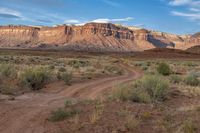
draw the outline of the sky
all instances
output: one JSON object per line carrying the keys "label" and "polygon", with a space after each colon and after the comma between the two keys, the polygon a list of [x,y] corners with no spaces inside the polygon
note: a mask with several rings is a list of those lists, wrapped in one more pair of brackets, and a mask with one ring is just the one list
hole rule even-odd
{"label": "sky", "polygon": [[0,25],[7,25],[11,24],[16,25],[34,25],[51,26],[65,24],[70,24],[81,25],[89,22],[106,23],[113,23],[120,24],[128,26],[134,26],[141,27],[153,30],[172,33],[177,34],[192,34],[200,31],[200,0],[1,0],[0,5]]}

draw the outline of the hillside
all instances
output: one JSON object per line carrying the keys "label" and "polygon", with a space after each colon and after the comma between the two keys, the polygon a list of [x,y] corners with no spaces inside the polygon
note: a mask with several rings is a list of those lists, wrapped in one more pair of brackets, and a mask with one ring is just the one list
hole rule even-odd
{"label": "hillside", "polygon": [[59,48],[77,50],[92,51],[90,50],[97,51],[141,51],[150,49],[155,48],[173,48],[180,49],[184,50],[193,46],[194,46],[200,42],[199,35],[191,36],[182,36],[160,32],[152,31],[144,29],[137,28],[131,27],[125,27],[116,25],[109,23],[89,23],[82,26],[69,26],[65,25],[53,27],[42,27],[20,26],[0,26],[0,47],[3,48]]}
{"label": "hillside", "polygon": [[192,47],[187,49],[186,51],[192,53],[200,54],[200,45],[196,45],[198,46],[194,46]]}

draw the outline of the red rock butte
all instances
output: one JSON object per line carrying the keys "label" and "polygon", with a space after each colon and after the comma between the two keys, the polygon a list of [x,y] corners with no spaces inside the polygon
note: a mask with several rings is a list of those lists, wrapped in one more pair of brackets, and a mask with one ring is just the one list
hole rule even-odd
{"label": "red rock butte", "polygon": [[154,31],[132,27],[127,27],[113,24],[109,23],[89,23],[82,26],[69,26],[65,25],[53,27],[15,26],[12,25],[8,26],[0,26],[0,47],[3,48],[62,48],[78,50],[84,50],[88,51],[92,50],[97,51],[141,51],[154,48],[172,48],[185,50],[186,49],[200,44],[200,34],[190,35],[181,35],[183,36]]}

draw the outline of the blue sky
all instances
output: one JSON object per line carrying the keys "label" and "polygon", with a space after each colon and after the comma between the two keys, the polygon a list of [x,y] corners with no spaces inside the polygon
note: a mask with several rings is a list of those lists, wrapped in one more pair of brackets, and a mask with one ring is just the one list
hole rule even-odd
{"label": "blue sky", "polygon": [[89,22],[104,22],[119,23],[125,25],[134,26],[138,26],[146,28],[160,31],[173,33],[180,34],[189,34],[194,33],[200,31],[200,0],[1,0],[0,5],[0,25],[16,24],[31,25],[45,25],[50,26],[58,24],[83,24]]}

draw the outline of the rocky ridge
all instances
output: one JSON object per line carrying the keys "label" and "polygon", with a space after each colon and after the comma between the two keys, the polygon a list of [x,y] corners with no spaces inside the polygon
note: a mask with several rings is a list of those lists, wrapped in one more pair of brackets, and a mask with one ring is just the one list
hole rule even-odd
{"label": "rocky ridge", "polygon": [[5,48],[58,48],[62,48],[78,50],[113,51],[140,51],[154,48],[158,47],[159,48],[165,47],[170,48],[182,49],[184,50],[190,47],[200,44],[200,34],[190,35],[186,35],[182,36],[160,32],[143,29],[131,27],[126,27],[118,25],[107,23],[89,23],[82,26],[69,26],[65,25],[53,27],[45,27],[23,26],[12,26],[14,25],[6,26],[0,26],[0,47]]}

